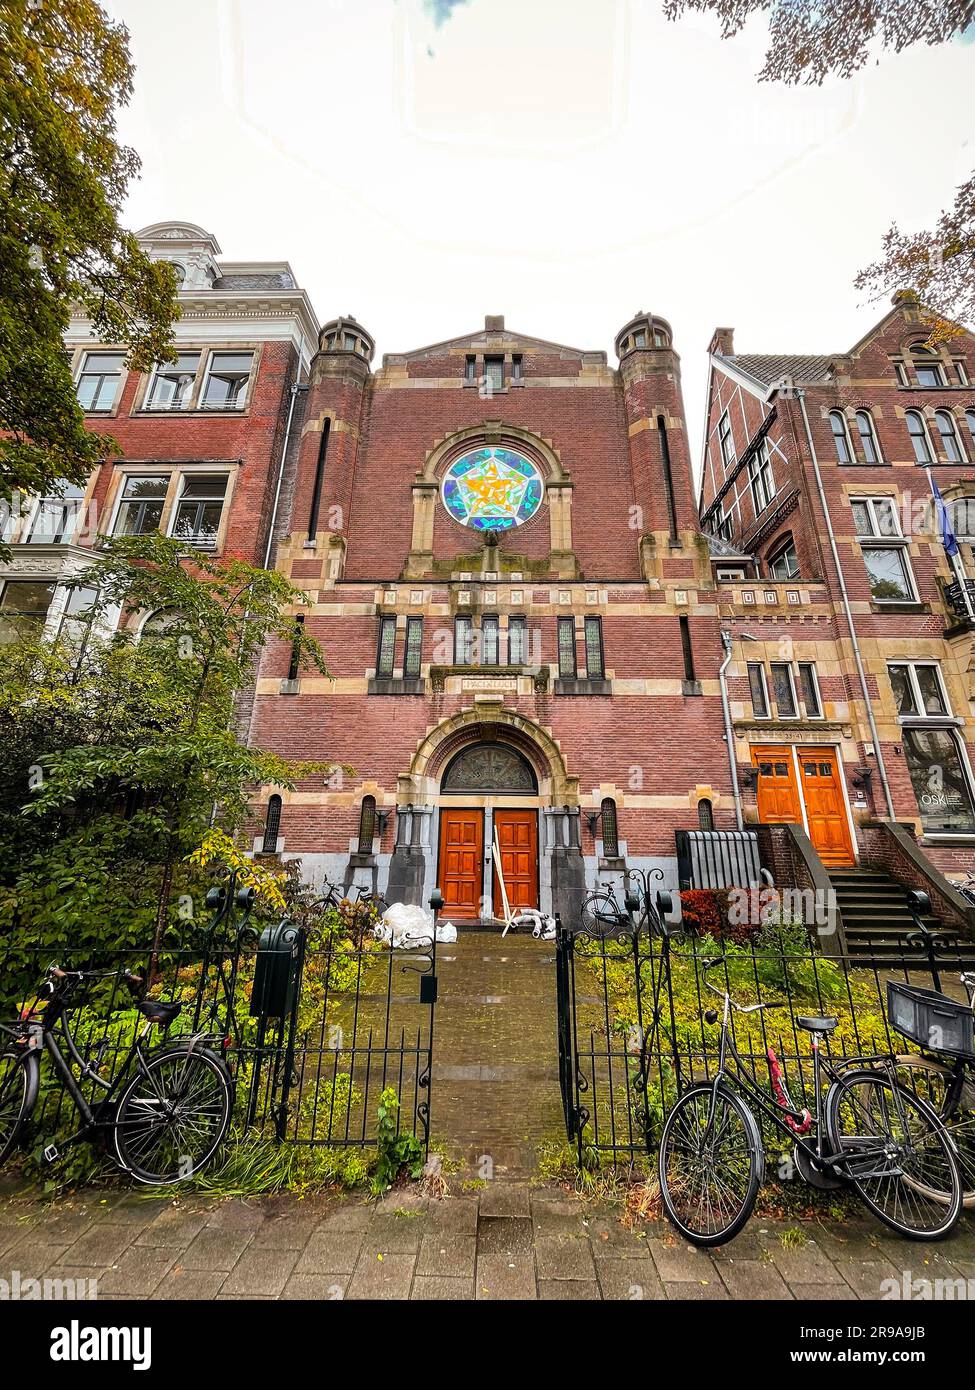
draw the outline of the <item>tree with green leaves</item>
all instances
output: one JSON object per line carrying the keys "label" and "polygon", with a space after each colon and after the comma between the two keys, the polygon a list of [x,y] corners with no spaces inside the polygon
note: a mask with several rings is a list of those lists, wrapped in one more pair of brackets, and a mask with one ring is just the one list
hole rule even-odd
{"label": "tree with green leaves", "polygon": [[171,333],[178,311],[175,276],[170,265],[150,259],[118,221],[127,188],[139,169],[138,155],[117,141],[116,112],[131,98],[133,75],[126,27],[111,20],[94,0],[0,0],[0,512],[16,504],[18,497],[50,493],[59,478],[82,484],[93,466],[114,449],[111,441],[85,429],[62,339],[74,308],[86,314],[99,341],[126,346],[131,364],[140,369],[172,356]]}
{"label": "tree with green leaves", "polygon": [[[663,0],[666,17],[676,19],[688,11],[714,14],[719,19],[723,39],[737,36],[752,16],[768,16],[769,45],[758,80],[819,85],[830,76],[849,77],[862,69],[878,49],[898,53],[916,44],[934,45],[950,42],[975,22],[975,0],[932,0],[926,4],[907,0],[835,0],[827,5],[818,0]],[[955,333],[954,321],[975,323],[975,175],[956,190],[953,205],[944,211],[933,228],[910,234],[892,224],[883,238],[881,255],[856,276],[855,286],[874,300],[892,296],[897,290],[912,289],[928,312],[933,342]]]}
{"label": "tree with green leaves", "polygon": [[[269,639],[295,643],[299,663],[327,674],[322,651],[292,614],[305,597],[280,574],[230,559],[195,557],[189,566],[178,542],[155,535],[109,541],[76,583],[97,590],[88,640],[45,641],[29,629],[0,649],[0,745],[6,749],[7,774],[0,800],[0,927],[38,925],[45,942],[102,943],[121,910],[133,919],[117,923],[115,939],[141,944],[151,937],[155,950],[179,919],[179,896],[190,872],[187,859],[199,852],[214,826],[231,835],[244,824],[255,784],[293,787],[296,778],[328,766],[327,760],[297,764],[244,744],[235,728],[238,697],[249,684],[258,654]],[[111,627],[119,609],[163,615],[140,639]]]}

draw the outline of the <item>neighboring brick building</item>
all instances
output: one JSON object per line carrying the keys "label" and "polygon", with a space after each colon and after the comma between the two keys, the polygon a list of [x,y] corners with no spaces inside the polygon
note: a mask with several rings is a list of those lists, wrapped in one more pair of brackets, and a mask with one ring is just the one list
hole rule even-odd
{"label": "neighboring brick building", "polygon": [[300,388],[317,341],[318,323],[305,292],[298,288],[288,263],[233,263],[217,261],[220,251],[214,236],[191,224],[164,222],[136,234],[153,258],[165,258],[179,267],[181,316],[174,333],[179,359],[144,375],[124,369],[124,346],[93,342],[88,322],[78,315],[65,338],[89,428],[114,436],[123,453],[94,471],[85,489],[65,488],[63,495],[29,503],[6,529],[14,557],[0,572],[0,613],[29,613],[55,634],[67,616],[82,624],[86,591],[78,590],[70,601],[58,580],[87,566],[97,534],[122,534],[161,529],[203,552],[237,555],[258,566],[266,563],[271,528],[287,499],[287,474],[283,466],[289,426],[294,438],[303,402]]}
{"label": "neighboring brick building", "polygon": [[311,372],[288,535],[277,549],[276,565],[311,595],[303,621],[324,646],[333,679],[294,673],[286,643],[266,651],[251,728],[251,739],[286,756],[334,760],[355,770],[308,780],[295,792],[265,789],[254,848],[302,858],[306,876],[384,888],[391,900],[424,901],[438,881],[453,920],[472,921],[498,911],[490,848],[498,842],[512,901],[571,912],[585,883],[634,867],[658,867],[675,884],[675,828],[733,824],[717,673],[720,649],[707,546],[697,528],[677,357],[666,322],[641,313],[619,333],[617,371],[601,351],[581,351],[515,333],[494,317],[480,331],[423,349],[388,355],[373,373],[371,336],[351,318],[326,324]]}
{"label": "neighboring brick building", "polygon": [[[866,824],[875,819],[910,823],[930,861],[943,870],[961,870],[975,863],[975,796],[972,779],[975,702],[975,623],[966,590],[975,587],[975,338],[965,332],[932,351],[916,300],[900,295],[889,313],[848,352],[831,356],[737,354],[730,329],[718,329],[712,339],[701,504],[702,527],[711,535],[723,626],[735,639],[729,684],[746,820],[803,822],[826,867],[849,865],[863,854]],[[949,559],[933,521],[932,477],[946,500],[961,544],[958,558]]]}

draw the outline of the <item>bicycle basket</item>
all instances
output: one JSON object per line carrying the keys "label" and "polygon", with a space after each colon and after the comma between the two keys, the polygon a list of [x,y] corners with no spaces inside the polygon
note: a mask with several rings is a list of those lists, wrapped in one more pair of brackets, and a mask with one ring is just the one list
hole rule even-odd
{"label": "bicycle basket", "polygon": [[894,1029],[926,1050],[975,1060],[975,1016],[969,1006],[934,990],[890,979],[887,983],[888,1018]]}

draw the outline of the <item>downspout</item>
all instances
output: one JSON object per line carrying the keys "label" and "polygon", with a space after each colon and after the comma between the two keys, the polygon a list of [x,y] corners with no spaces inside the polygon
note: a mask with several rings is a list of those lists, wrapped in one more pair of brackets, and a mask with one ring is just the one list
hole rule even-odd
{"label": "downspout", "polygon": [[795,393],[799,401],[806,439],[812,463],[821,507],[825,521],[831,553],[838,580],[842,602],[850,634],[859,681],[863,697],[877,764],[886,803],[888,817],[892,822],[896,819],[881,746],[852,612],[826,497],[820,468],[807,413],[804,389],[796,388]]}
{"label": "downspout", "polygon": [[734,740],[726,678],[726,671],[732,659],[733,646],[731,635],[726,629],[720,629],[720,636],[725,655],[718,672],[732,789],[737,827],[739,831],[744,829],[741,800],[738,782],[737,766],[734,747]]}

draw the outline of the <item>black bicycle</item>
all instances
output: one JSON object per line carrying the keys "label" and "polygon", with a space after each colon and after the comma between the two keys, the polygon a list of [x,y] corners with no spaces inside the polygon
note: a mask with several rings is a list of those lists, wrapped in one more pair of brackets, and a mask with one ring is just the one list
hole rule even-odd
{"label": "black bicycle", "polygon": [[[168,1028],[182,1010],[180,1002],[143,999],[134,1004],[145,1020],[112,1076],[103,1076],[99,1068],[109,1044],[106,1039],[95,1048],[90,1062],[83,1057],[71,1029],[67,1012],[83,985],[114,978],[139,991],[145,982],[138,976],[117,970],[100,972],[64,971],[53,965],[47,971],[35,1002],[25,1008],[16,1024],[0,1026],[0,1031],[10,1039],[0,1052],[0,1164],[6,1161],[23,1136],[40,1094],[42,1051],[79,1113],[83,1125],[60,1146],[48,1145],[43,1154],[53,1163],[66,1148],[78,1142],[102,1142],[120,1168],[145,1184],[166,1185],[182,1181],[200,1171],[212,1158],[229,1127],[233,1102],[233,1084],[224,1058],[212,1047],[218,1041],[205,1033],[165,1040],[153,1049],[145,1044],[152,1027]],[[88,1102],[79,1083],[88,1083],[103,1095],[93,1105]]]}
{"label": "black bicycle", "polygon": [[[691,1243],[715,1247],[733,1238],[750,1218],[764,1174],[764,1148],[758,1121],[740,1091],[792,1141],[794,1166],[802,1178],[814,1188],[828,1190],[850,1185],[883,1223],[904,1237],[921,1240],[940,1240],[952,1230],[962,1209],[962,1182],[952,1140],[932,1106],[897,1081],[893,1059],[838,1072],[822,1056],[822,1041],[836,1026],[836,1018],[797,1016],[796,1024],[811,1035],[815,1112],[793,1104],[773,1048],[766,1049],[771,1096],[754,1083],[734,1041],[730,1015],[786,1007],[784,1003],[735,1004],[729,993],[706,980],[707,972],[723,962],[721,957],[703,962],[706,987],[723,999],[718,1066],[713,1078],[693,1084],[683,1092],[664,1124],[659,1153],[659,1173],[663,1203],[670,1221]],[[718,1022],[719,1012],[710,1008],[703,1017],[710,1024]],[[823,1095],[823,1073],[831,1084]]]}

